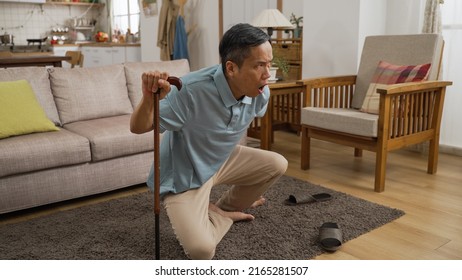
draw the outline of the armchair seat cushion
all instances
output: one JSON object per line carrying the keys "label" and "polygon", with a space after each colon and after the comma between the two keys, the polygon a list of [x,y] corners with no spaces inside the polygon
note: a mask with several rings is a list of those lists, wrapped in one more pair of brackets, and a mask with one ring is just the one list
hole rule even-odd
{"label": "armchair seat cushion", "polygon": [[356,109],[335,108],[304,107],[301,111],[301,125],[307,125],[340,132],[357,135],[368,137],[377,137],[378,115],[370,114],[362,112]]}

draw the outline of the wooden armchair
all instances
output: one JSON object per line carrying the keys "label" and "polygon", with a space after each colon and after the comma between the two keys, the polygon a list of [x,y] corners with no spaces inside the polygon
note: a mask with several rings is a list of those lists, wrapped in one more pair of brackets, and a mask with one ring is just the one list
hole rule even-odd
{"label": "wooden armchair", "polygon": [[[453,83],[446,81],[438,81],[443,48],[443,39],[438,34],[417,34],[415,35],[371,36],[366,38],[357,75],[336,77],[309,79],[303,81],[306,88],[306,94],[301,114],[302,139],[301,144],[301,168],[307,170],[310,166],[310,139],[313,138],[353,147],[355,156],[362,156],[362,150],[376,152],[375,182],[374,191],[383,192],[385,188],[386,166],[388,152],[426,141],[430,141],[427,172],[433,175],[437,169],[440,126],[446,87]],[[414,65],[431,63],[427,81],[402,83],[389,85],[378,85],[376,92],[380,95],[377,115],[361,111],[366,94],[380,60],[399,65]]]}

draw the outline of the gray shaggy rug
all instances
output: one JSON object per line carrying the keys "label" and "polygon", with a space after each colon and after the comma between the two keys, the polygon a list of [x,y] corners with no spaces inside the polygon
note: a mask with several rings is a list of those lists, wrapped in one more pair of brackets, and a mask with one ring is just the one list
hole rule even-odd
{"label": "gray shaggy rug", "polygon": [[[255,221],[235,223],[217,247],[215,259],[241,260],[290,259],[311,259],[325,251],[318,244],[319,227],[325,222],[336,222],[343,233],[343,243],[392,221],[404,215],[403,211],[390,208],[287,176],[283,177],[265,193],[266,205],[247,211],[256,217]],[[131,259],[136,260],[153,259],[155,250],[153,199],[152,193],[146,192],[127,197],[57,213],[23,222],[0,226],[0,259],[8,259],[73,260],[77,259],[90,260],[115,259],[120,260]],[[160,217],[160,255],[162,259],[187,259],[171,228],[163,208]],[[283,204],[286,198],[297,191],[303,191],[310,194],[327,193],[333,196],[331,200],[301,205],[289,206]],[[212,195],[214,201],[228,186],[223,185],[214,188]]]}

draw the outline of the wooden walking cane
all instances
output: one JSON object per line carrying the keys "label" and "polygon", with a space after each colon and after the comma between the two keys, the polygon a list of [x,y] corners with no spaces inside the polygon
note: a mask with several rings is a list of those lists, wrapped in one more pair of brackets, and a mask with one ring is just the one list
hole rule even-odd
{"label": "wooden walking cane", "polygon": [[[160,227],[159,223],[160,207],[160,158],[159,153],[160,145],[159,136],[160,132],[159,117],[160,117],[159,110],[160,93],[161,89],[159,88],[154,94],[154,114],[153,118],[154,138],[154,202],[155,224],[155,256],[156,260],[160,260]],[[180,90],[182,86],[182,83],[180,79],[176,77],[171,76],[166,80],[172,85],[174,85]]]}

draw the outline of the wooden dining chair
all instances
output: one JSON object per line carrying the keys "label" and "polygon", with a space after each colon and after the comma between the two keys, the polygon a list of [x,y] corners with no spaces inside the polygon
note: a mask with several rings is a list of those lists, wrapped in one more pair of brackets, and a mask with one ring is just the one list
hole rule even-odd
{"label": "wooden dining chair", "polygon": [[65,54],[65,56],[67,56],[71,57],[71,60],[65,62],[67,62],[71,64],[71,68],[73,68],[76,66],[83,67],[84,56],[81,51],[67,51]]}

